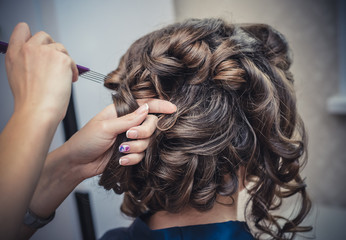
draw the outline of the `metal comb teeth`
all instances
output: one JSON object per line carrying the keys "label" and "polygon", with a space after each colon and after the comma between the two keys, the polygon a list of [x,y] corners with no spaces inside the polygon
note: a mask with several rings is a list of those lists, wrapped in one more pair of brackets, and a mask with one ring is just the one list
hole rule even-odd
{"label": "metal comb teeth", "polygon": [[[105,83],[103,82],[109,77],[97,72],[93,71],[86,67],[79,65],[77,65],[77,68],[80,76],[88,80],[101,84]],[[0,53],[4,54],[7,52],[8,44],[8,43],[0,41]]]}
{"label": "metal comb teeth", "polygon": [[104,82],[108,77],[109,76],[106,76],[97,72],[93,71],[88,68],[83,66],[77,65],[78,73],[79,71],[79,76],[80,76],[88,80],[93,81],[97,83],[103,84]]}

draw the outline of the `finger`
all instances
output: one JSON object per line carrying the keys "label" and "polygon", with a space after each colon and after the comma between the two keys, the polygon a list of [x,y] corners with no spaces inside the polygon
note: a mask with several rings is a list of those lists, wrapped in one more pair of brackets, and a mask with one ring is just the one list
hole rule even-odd
{"label": "finger", "polygon": [[[65,47],[60,43],[54,42],[47,45],[50,47],[69,56],[69,54]],[[76,65],[74,61],[71,58],[71,69],[73,74],[72,81],[75,82],[78,80],[78,70]]]}
{"label": "finger", "polygon": [[50,44],[54,42],[54,41],[50,35],[45,32],[41,31],[31,37],[28,41],[29,42],[33,44],[39,45],[46,44]]}
{"label": "finger", "polygon": [[150,140],[150,138],[145,138],[147,139],[133,141],[127,142],[122,143],[119,147],[119,151],[123,153],[140,153],[145,151],[149,144]]}
{"label": "finger", "polygon": [[58,51],[62,52],[67,55],[69,56],[69,54],[65,47],[64,48],[63,44],[56,42],[52,42],[54,43],[50,43],[48,46],[53,48],[57,50]]}
{"label": "finger", "polygon": [[73,75],[72,80],[72,82],[76,82],[78,80],[79,72],[76,64],[72,59],[71,63],[71,67]]}
{"label": "finger", "polygon": [[148,113],[149,107],[147,104],[144,104],[136,110],[136,111],[121,117],[114,119],[105,120],[105,128],[109,131],[110,131],[115,135],[117,135],[124,132],[132,127],[136,126],[142,123],[145,119]]}
{"label": "finger", "polygon": [[156,116],[152,115],[148,115],[146,118],[146,120],[139,126],[133,127],[129,129],[126,133],[127,138],[134,139],[140,139],[149,138],[154,132],[157,126],[158,119]]}
{"label": "finger", "polygon": [[22,22],[17,24],[13,31],[9,41],[9,51],[12,49],[19,49],[20,47],[21,46],[30,39],[31,35],[30,29],[27,23]]}
{"label": "finger", "polygon": [[163,100],[159,99],[138,99],[137,101],[139,105],[141,105],[146,103],[149,105],[150,111],[148,112],[153,113],[165,113],[167,114],[174,113],[177,109],[176,105],[173,104],[168,101]]}
{"label": "finger", "polygon": [[132,153],[124,156],[119,159],[119,164],[124,166],[133,165],[134,165],[140,162],[144,157],[144,153],[143,152],[141,153]]}

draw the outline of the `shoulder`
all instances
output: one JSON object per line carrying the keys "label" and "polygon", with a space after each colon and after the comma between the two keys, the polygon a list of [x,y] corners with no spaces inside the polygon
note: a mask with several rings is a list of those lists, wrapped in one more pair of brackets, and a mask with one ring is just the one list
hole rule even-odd
{"label": "shoulder", "polygon": [[128,228],[118,228],[107,231],[100,239],[101,240],[125,240],[130,239],[129,237],[129,233]]}
{"label": "shoulder", "polygon": [[147,239],[152,240],[151,233],[151,231],[140,217],[139,217],[134,220],[134,221],[129,227],[125,227],[113,229],[108,231],[102,236],[100,240],[128,240],[143,239]]}

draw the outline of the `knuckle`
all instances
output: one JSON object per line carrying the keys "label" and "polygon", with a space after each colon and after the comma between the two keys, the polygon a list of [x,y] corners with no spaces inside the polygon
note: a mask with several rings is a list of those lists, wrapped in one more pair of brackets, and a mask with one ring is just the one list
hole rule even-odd
{"label": "knuckle", "polygon": [[140,135],[141,138],[146,138],[152,135],[151,134],[151,133],[148,128],[142,128],[139,135]]}
{"label": "knuckle", "polygon": [[135,152],[138,153],[143,152],[145,148],[145,144],[144,146],[143,141],[138,141],[136,145]]}
{"label": "knuckle", "polygon": [[38,31],[36,34],[41,36],[47,34],[43,31]]}
{"label": "knuckle", "polygon": [[127,120],[132,123],[136,122],[137,118],[135,117],[137,117],[135,112],[133,112],[127,115],[126,116]]}
{"label": "knuckle", "polygon": [[154,115],[150,114],[147,116],[149,120],[156,121],[158,121],[158,117]]}
{"label": "knuckle", "polygon": [[132,155],[134,156],[133,157],[132,160],[133,164],[137,164],[138,163],[143,159],[144,155],[144,153],[136,153]]}
{"label": "knuckle", "polygon": [[163,110],[163,108],[161,104],[158,104],[157,106],[157,110],[158,112],[162,112]]}
{"label": "knuckle", "polygon": [[[37,53],[36,51],[35,50],[35,46],[33,44],[29,43],[24,43],[20,49],[19,52],[19,54],[23,56],[25,60],[26,59],[30,59],[32,55],[33,56],[38,54]],[[38,53],[39,54],[41,55],[43,53],[39,52],[41,53]]]}
{"label": "knuckle", "polygon": [[67,55],[68,55],[68,53],[63,44],[59,43],[56,43],[56,48],[60,51]]}
{"label": "knuckle", "polygon": [[24,43],[22,46],[21,51],[25,54],[30,54],[33,48],[33,45],[27,42],[28,43]]}
{"label": "knuckle", "polygon": [[139,148],[141,152],[146,150],[149,144],[149,139],[148,139],[144,141],[143,140],[140,144],[140,147]]}
{"label": "knuckle", "polygon": [[35,34],[36,35],[43,38],[50,38],[50,35],[43,31],[40,31]]}
{"label": "knuckle", "polygon": [[72,62],[72,60],[68,55],[64,54],[63,55],[60,51],[58,55],[59,57],[59,61],[62,65],[66,66],[70,66]]}
{"label": "knuckle", "polygon": [[72,61],[72,60],[68,55],[64,54],[62,55],[63,61],[64,63],[68,65],[71,65]]}
{"label": "knuckle", "polygon": [[159,118],[153,115],[151,115],[148,120],[149,120],[149,122],[152,127],[152,128],[156,128],[156,126],[158,122],[159,119],[157,119]]}

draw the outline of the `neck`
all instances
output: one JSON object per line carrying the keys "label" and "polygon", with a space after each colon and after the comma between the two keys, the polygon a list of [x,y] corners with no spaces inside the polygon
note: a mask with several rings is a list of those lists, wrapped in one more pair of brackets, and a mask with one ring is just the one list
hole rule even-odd
{"label": "neck", "polygon": [[147,223],[149,227],[153,230],[174,227],[179,227],[193,225],[199,225],[204,224],[217,223],[237,220],[237,196],[233,196],[234,202],[230,197],[217,196],[217,200],[211,210],[204,212],[200,212],[192,207],[187,207],[182,211],[178,213],[170,213],[166,211],[161,211],[157,212],[151,216]]}

